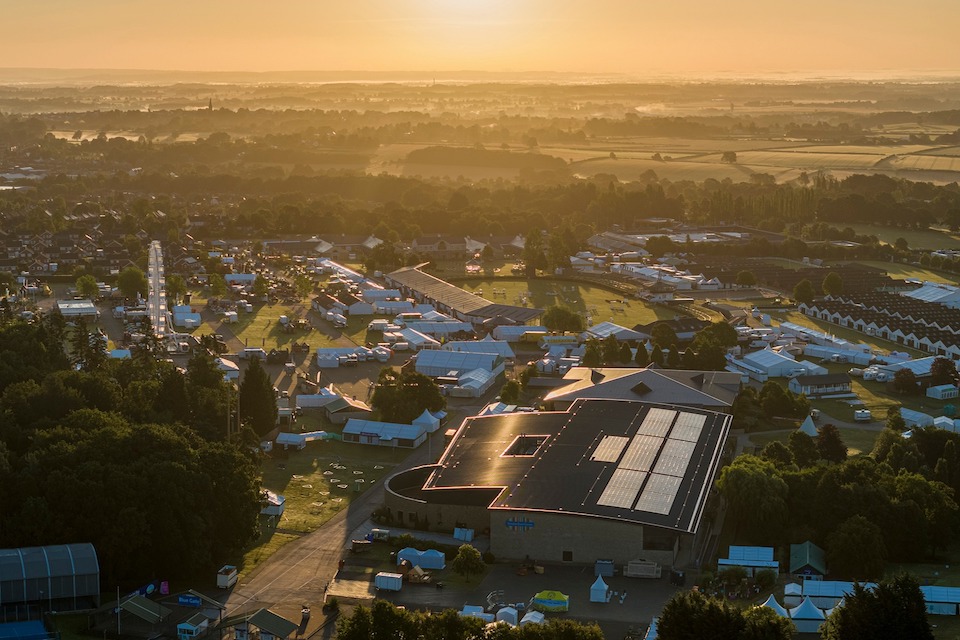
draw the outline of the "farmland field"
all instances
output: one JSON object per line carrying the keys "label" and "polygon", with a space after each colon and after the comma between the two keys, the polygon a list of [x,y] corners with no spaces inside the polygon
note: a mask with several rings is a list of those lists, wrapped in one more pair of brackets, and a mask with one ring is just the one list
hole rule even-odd
{"label": "farmland field", "polygon": [[[859,153],[834,153],[822,152],[811,146],[808,150],[798,151],[776,150],[737,152],[737,164],[757,166],[765,166],[811,170],[841,168],[867,169],[872,167],[886,156],[879,154],[871,155]],[[721,156],[704,156],[703,161],[721,163]]]}
{"label": "farmland field", "polygon": [[493,280],[468,280],[457,284],[466,290],[480,294],[495,303],[529,306],[545,309],[556,304],[564,305],[583,315],[590,325],[609,320],[629,328],[639,324],[645,324],[662,319],[671,319],[676,315],[674,311],[662,306],[652,306],[638,300],[627,300],[622,303],[610,301],[621,296],[607,290],[579,283],[559,280],[541,279],[530,281],[520,279],[514,280],[504,278]]}
{"label": "farmland field", "polygon": [[[934,229],[920,230],[902,229],[877,225],[855,224],[842,223],[837,226],[852,228],[859,235],[873,235],[878,237],[880,241],[892,245],[898,237],[903,237],[911,248],[938,249],[960,249],[960,237]],[[894,265],[890,263],[873,263],[889,270]]]}
{"label": "farmland field", "polygon": [[950,157],[960,157],[960,146],[952,146],[948,147],[938,147],[922,152],[916,152],[923,155],[930,155]]}
{"label": "farmland field", "polygon": [[[749,181],[751,174],[758,172],[770,172],[769,167],[750,167],[726,163],[720,163],[718,154],[717,162],[691,161],[676,160],[672,161],[658,161],[646,159],[617,159],[603,158],[574,163],[571,168],[575,175],[589,177],[600,173],[617,175],[618,179],[627,181],[639,179],[644,172],[652,169],[658,177],[673,180],[684,180],[701,181],[711,178],[722,180],[728,178],[737,182]],[[799,175],[799,171],[785,168],[775,172],[778,181],[791,180]]]}
{"label": "farmland field", "polygon": [[956,156],[947,156],[924,154],[916,154],[912,155],[898,156],[884,162],[884,166],[888,166],[892,168],[910,170],[945,171],[960,172],[960,157]]}
{"label": "farmland field", "polygon": [[920,266],[905,264],[891,263],[876,261],[863,261],[859,263],[869,266],[872,266],[886,270],[890,277],[897,279],[913,279],[952,284],[956,284],[957,280],[955,276],[940,273]]}

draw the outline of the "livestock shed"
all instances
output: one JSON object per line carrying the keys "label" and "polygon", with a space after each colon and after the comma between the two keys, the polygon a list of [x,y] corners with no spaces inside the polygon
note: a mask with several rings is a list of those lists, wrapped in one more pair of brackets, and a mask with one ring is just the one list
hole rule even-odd
{"label": "livestock shed", "polygon": [[932,398],[942,400],[956,398],[960,396],[960,392],[956,386],[952,384],[930,386],[926,391],[926,396]]}
{"label": "livestock shed", "polygon": [[507,360],[514,360],[515,354],[508,342],[504,341],[496,340],[489,336],[485,338],[478,341],[452,341],[448,342],[442,346],[442,350],[475,353],[480,353],[497,354]]}
{"label": "livestock shed", "polygon": [[752,576],[763,570],[772,570],[779,575],[779,563],[774,558],[774,549],[770,547],[731,546],[728,551],[728,558],[722,558],[718,560],[718,571],[735,566],[744,568],[748,576]]}
{"label": "livestock shed", "polygon": [[609,321],[605,321],[590,327],[581,335],[584,340],[592,338],[602,340],[613,335],[615,339],[620,342],[629,341],[640,341],[648,339],[649,335],[628,328]]}
{"label": "livestock shed", "polygon": [[67,320],[71,320],[79,318],[95,321],[99,318],[100,314],[95,305],[90,299],[84,300],[60,300],[56,301],[55,306],[56,310]]}
{"label": "livestock shed", "polygon": [[788,381],[788,389],[795,394],[803,394],[809,397],[813,397],[848,394],[852,393],[852,381],[848,373],[834,373],[822,375],[803,375],[792,378]]}
{"label": "livestock shed", "polygon": [[536,333],[539,332],[547,333],[548,329],[543,326],[517,325],[501,325],[494,328],[492,334],[493,338],[509,342],[520,342],[525,333],[532,332]]}
{"label": "livestock shed", "polygon": [[35,605],[46,611],[66,612],[96,608],[100,602],[100,570],[96,550],[90,542],[73,544],[18,548],[0,550],[0,613],[4,614]]}
{"label": "livestock shed", "polygon": [[416,448],[425,441],[427,430],[422,424],[410,425],[363,420],[352,418],[346,422],[342,432],[342,442],[406,448]]}
{"label": "livestock shed", "polygon": [[453,375],[458,376],[476,369],[483,369],[498,374],[504,371],[504,362],[502,357],[496,354],[455,352],[439,350],[426,350],[418,353],[415,366],[416,371],[425,375],[433,377]]}

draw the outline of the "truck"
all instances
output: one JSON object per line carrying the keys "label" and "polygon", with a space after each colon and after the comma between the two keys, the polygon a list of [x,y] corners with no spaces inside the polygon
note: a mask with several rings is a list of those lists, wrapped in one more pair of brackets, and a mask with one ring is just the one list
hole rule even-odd
{"label": "truck", "polygon": [[860,409],[854,411],[854,420],[857,422],[871,422],[873,419],[870,410],[866,409]]}

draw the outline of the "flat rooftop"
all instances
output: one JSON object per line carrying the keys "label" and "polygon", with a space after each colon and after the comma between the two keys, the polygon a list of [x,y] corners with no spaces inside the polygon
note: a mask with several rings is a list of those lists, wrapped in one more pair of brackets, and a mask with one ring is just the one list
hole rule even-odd
{"label": "flat rooftop", "polygon": [[424,490],[485,487],[502,489],[489,507],[495,509],[565,513],[656,526],[688,533],[695,533],[719,465],[719,459],[733,418],[726,414],[677,406],[620,400],[579,399],[564,412],[520,413],[467,418],[424,485]]}

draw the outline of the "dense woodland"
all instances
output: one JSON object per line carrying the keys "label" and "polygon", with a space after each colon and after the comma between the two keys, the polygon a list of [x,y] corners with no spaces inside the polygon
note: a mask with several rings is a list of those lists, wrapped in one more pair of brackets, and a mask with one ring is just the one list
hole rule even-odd
{"label": "dense woodland", "polygon": [[248,443],[257,440],[246,433],[226,442],[228,392],[222,376],[207,353],[195,355],[185,374],[141,348],[131,360],[108,360],[97,346],[98,338],[83,327],[68,328],[55,315],[35,324],[8,320],[0,324],[0,487],[0,548],[86,541],[97,547],[105,584],[137,584],[147,577],[160,578],[193,575],[212,569],[243,549],[257,535],[260,504],[259,464]]}

